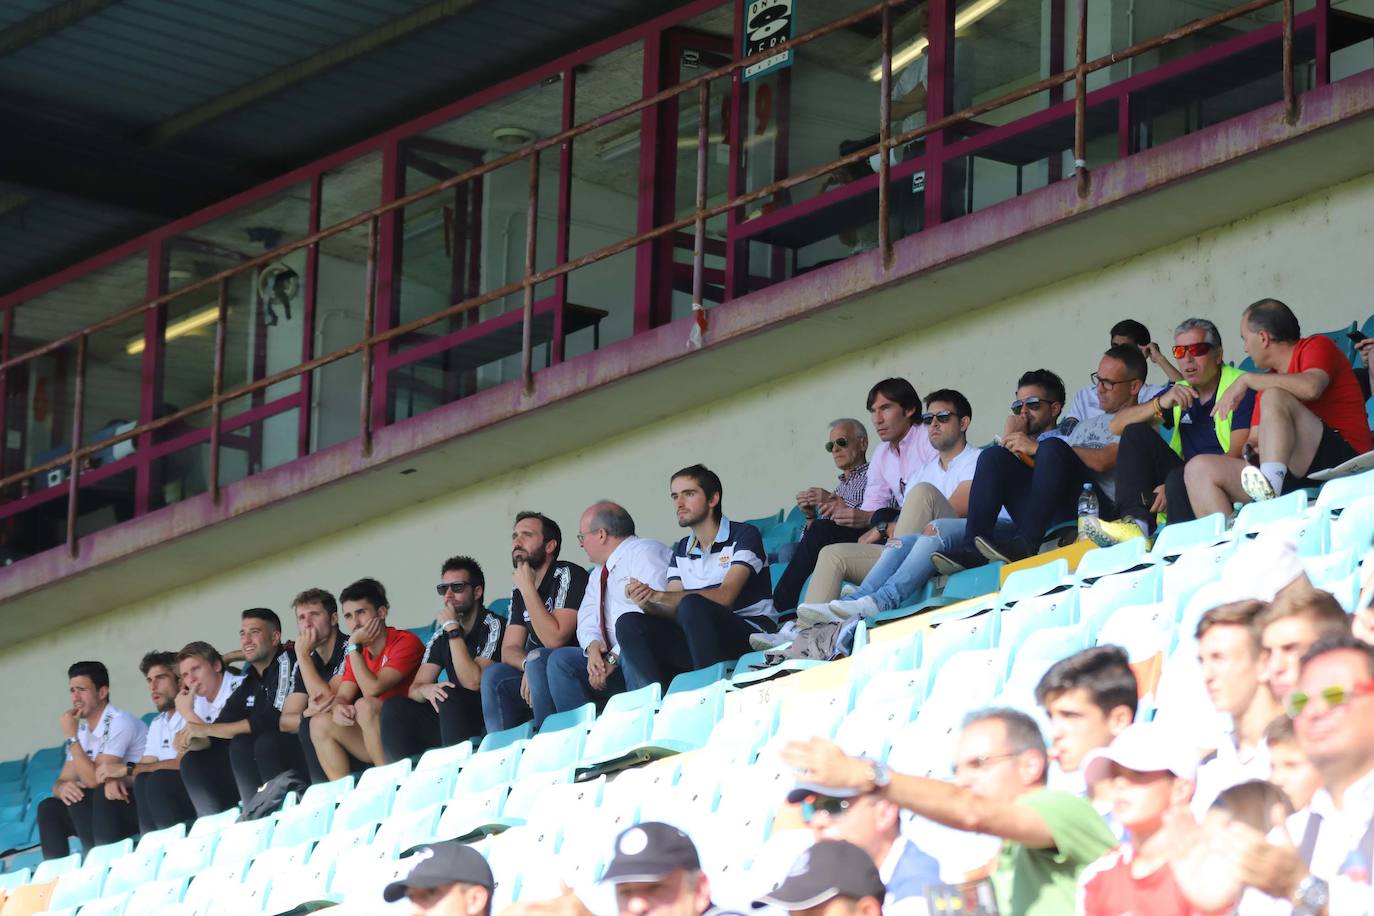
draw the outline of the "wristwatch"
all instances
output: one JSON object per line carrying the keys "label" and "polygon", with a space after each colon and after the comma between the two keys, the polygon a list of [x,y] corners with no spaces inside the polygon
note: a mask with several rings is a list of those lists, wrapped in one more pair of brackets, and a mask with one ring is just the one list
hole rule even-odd
{"label": "wristwatch", "polygon": [[881,537],[886,537],[889,525],[886,521],[877,524],[875,527]]}
{"label": "wristwatch", "polygon": [[1299,884],[1292,898],[1294,916],[1315,916],[1324,911],[1328,905],[1330,897],[1328,883],[1313,875],[1308,875]]}
{"label": "wristwatch", "polygon": [[345,648],[345,654],[350,655],[355,653],[359,651],[359,645],[354,643],[348,642]]}
{"label": "wristwatch", "polygon": [[877,760],[866,757],[861,758],[870,766],[872,774],[870,778],[873,785],[873,791],[880,791],[888,786],[891,780],[890,772],[886,766]]}
{"label": "wristwatch", "polygon": [[64,750],[70,750],[71,747],[76,744],[78,739],[75,737],[65,737],[63,744]]}
{"label": "wristwatch", "polygon": [[455,623],[450,627],[445,627],[444,632],[448,639],[459,638],[462,634],[461,625]]}

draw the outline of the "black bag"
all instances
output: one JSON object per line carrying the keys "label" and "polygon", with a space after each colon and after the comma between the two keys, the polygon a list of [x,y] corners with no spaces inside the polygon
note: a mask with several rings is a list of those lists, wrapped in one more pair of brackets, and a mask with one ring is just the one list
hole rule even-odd
{"label": "black bag", "polygon": [[280,809],[288,793],[303,793],[309,785],[293,770],[288,769],[274,777],[261,787],[244,805],[239,822],[251,821],[266,817]]}

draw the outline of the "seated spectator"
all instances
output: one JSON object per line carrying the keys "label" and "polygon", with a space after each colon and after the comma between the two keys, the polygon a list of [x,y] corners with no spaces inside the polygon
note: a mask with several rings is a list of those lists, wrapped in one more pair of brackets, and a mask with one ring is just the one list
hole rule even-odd
{"label": "seated spectator", "polygon": [[886,890],[880,900],[884,908],[909,899],[923,900],[927,885],[940,883],[939,863],[901,833],[900,809],[889,800],[874,794],[831,795],[829,787],[800,784],[788,794],[788,801],[800,806],[802,818],[818,843],[812,849],[819,849],[829,841],[845,841],[864,852]]}
{"label": "seated spectator", "polygon": [[[1183,373],[1183,380],[1143,404],[1127,406],[1115,414],[1110,431],[1121,436],[1115,474],[1119,522],[1090,521],[1084,530],[1095,543],[1102,547],[1155,532],[1156,520],[1167,513],[1169,521],[1178,522],[1194,519],[1185,484],[1184,466],[1198,455],[1226,455],[1238,459],[1249,437],[1255,394],[1250,390],[1226,415],[1214,416],[1215,401],[1244,373],[1225,363],[1220,334],[1213,323],[1205,319],[1189,318],[1175,329],[1174,353]],[[1158,432],[1160,425],[1173,432],[1167,443]]]}
{"label": "seated spectator", "polygon": [[211,645],[202,641],[192,641],[176,655],[182,689],[175,701],[177,710],[186,723],[174,738],[174,745],[181,758],[181,776],[184,787],[199,817],[225,810],[242,801],[229,753],[229,741],[234,735],[246,733],[248,727],[243,717],[246,706],[242,703],[230,709],[229,702],[243,680],[243,676],[227,670],[222,655]]}
{"label": "seated spectator", "polygon": [[[1155,364],[1161,369],[1171,384],[1184,378],[1151,339],[1148,329],[1141,323],[1133,319],[1123,319],[1112,327],[1109,334],[1109,345],[1113,348],[1127,346],[1138,349],[1146,360]],[[1077,423],[1090,421],[1102,415],[1105,411],[1099,400],[1099,389],[1095,383],[1080,389],[1064,412],[1065,419]],[[1137,395],[1138,403],[1146,403],[1165,391],[1169,385],[1143,384]]]}
{"label": "seated spectator", "polygon": [[677,542],[667,568],[665,589],[656,589],[637,579],[629,579],[625,593],[645,613],[624,615],[615,623],[627,687],[658,683],[665,688],[674,675],[739,657],[750,649],[749,638],[753,633],[777,631],[771,600],[771,587],[761,533],[750,524],[730,521],[722,512],[722,484],[715,473],[699,463],[676,472],[669,481],[679,527],[690,528],[693,533]]}
{"label": "seated spectator", "polygon": [[1305,587],[1300,589],[1286,589],[1264,610],[1256,617],[1255,625],[1259,629],[1262,661],[1261,679],[1281,707],[1296,686],[1302,655],[1323,636],[1329,633],[1345,635],[1350,633],[1351,620],[1337,600],[1328,592]]}
{"label": "seated spectator", "polygon": [[[1067,438],[1053,436],[1018,443],[1017,452],[1004,448],[984,449],[980,456],[970,495],[968,517],[962,544],[935,557],[936,568],[947,574],[993,561],[1017,561],[1036,552],[1049,526],[1075,518],[1077,501],[1086,484],[1093,486],[1102,516],[1114,517],[1114,472],[1119,438],[1110,431],[1111,420],[1119,410],[1135,402],[1146,373],[1145,359],[1134,346],[1116,346],[1106,352],[1092,376],[1103,413],[1077,424]],[[1014,534],[1008,538],[997,537],[999,515],[1005,510],[1014,524]],[[1022,456],[1032,459],[1028,467]]]}
{"label": "seated spectator", "polygon": [[833,492],[820,487],[809,487],[796,494],[796,502],[807,521],[801,540],[774,588],[774,607],[781,614],[796,608],[804,584],[815,568],[819,551],[830,544],[856,542],[865,532],[866,526],[852,523],[858,521],[864,498],[869,467],[867,456],[868,439],[866,427],[858,420],[846,418],[831,421],[825,446],[841,474]]}
{"label": "seated spectator", "polygon": [[[1050,760],[1066,778],[1066,784],[1058,787],[1088,794],[1104,813],[1109,809],[1111,797],[1098,794],[1078,779],[1088,754],[1108,745],[1132,724],[1137,711],[1138,685],[1126,654],[1120,647],[1107,645],[1088,648],[1058,661],[1047,670],[1036,687],[1036,702],[1044,709],[1050,724]],[[1100,788],[1110,788],[1106,783],[1099,783]]]}
{"label": "seated spectator", "polygon": [[[456,556],[443,562],[440,582],[435,588],[442,602],[435,621],[435,627],[407,696],[385,700],[381,712],[381,734],[384,756],[387,763],[422,753],[429,748],[454,745],[471,738],[479,738],[484,732],[480,689],[483,671],[493,663],[504,636],[505,621],[484,606],[484,574],[479,564],[470,557]],[[438,682],[440,672],[446,673],[447,682]]]}
{"label": "seated spectator", "polygon": [[[870,619],[883,611],[897,609],[916,595],[934,573],[930,558],[942,544],[935,535],[918,533],[888,539],[885,546],[859,545],[827,547],[826,557],[839,558],[847,573],[856,557],[865,565],[871,566],[858,589],[847,598],[801,605],[797,614],[800,622],[810,624],[846,620],[857,615]],[[905,506],[921,506],[921,518],[930,518],[924,528],[939,528],[946,521],[959,525],[967,511],[970,488],[980,450],[967,444],[967,430],[972,420],[972,407],[959,391],[940,389],[927,396],[921,421],[937,459],[926,464],[907,483]],[[876,562],[869,563],[868,554],[877,556]]]}
{"label": "seated spectator", "polygon": [[425,648],[413,633],[386,625],[390,605],[383,585],[373,578],[363,578],[346,587],[339,595],[344,623],[351,629],[344,670],[328,714],[316,716],[309,729],[322,769],[329,780],[339,779],[351,772],[349,757],[378,766],[385,762],[381,738],[381,705],[387,700],[407,697]]}
{"label": "seated spectator", "polygon": [[[1280,714],[1265,728],[1264,741],[1269,753],[1270,763],[1269,781],[1286,795],[1294,809],[1299,810],[1307,808],[1317,790],[1321,788],[1322,780],[1321,773],[1305,755],[1297,739],[1292,720],[1285,714]],[[1218,798],[1218,802],[1232,790],[1228,789]]]}
{"label": "seated spectator", "polygon": [[505,730],[532,719],[536,729],[554,709],[548,686],[546,665],[548,651],[567,645],[576,629],[577,614],[587,587],[588,573],[580,566],[558,559],[562,544],[560,527],[551,519],[537,512],[524,511],[517,514],[512,537],[513,589],[508,620],[499,661],[483,671],[481,693],[486,731],[490,733]]}
{"label": "seated spectator", "polygon": [[244,610],[241,616],[240,646],[244,655],[243,681],[227,704],[218,721],[226,724],[235,719],[245,731],[230,738],[230,756],[241,798],[246,803],[259,787],[283,772],[291,769],[303,778],[307,775],[306,761],[297,739],[279,728],[280,715],[293,684],[296,659],[294,652],[283,644],[280,617],[267,607]]}
{"label": "seated spectator", "polygon": [[[660,591],[667,587],[667,567],[673,553],[663,543],[636,536],[634,521],[622,506],[603,500],[586,509],[579,520],[578,541],[594,565],[578,612],[577,645],[552,650],[546,665],[550,693],[555,709],[560,712],[577,708],[591,701],[602,705],[609,696],[627,689],[627,673],[621,663],[621,647],[617,637],[617,627],[622,615],[644,613],[627,595],[627,585],[633,580]],[[645,686],[636,682],[629,689]]]}
{"label": "seated spectator", "polygon": [[1241,458],[1207,455],[1188,464],[1186,483],[1192,506],[1199,517],[1216,512],[1231,514],[1233,504],[1265,499],[1317,484],[1309,474],[1329,469],[1374,449],[1361,389],[1349,361],[1334,343],[1322,334],[1302,339],[1298,319],[1284,303],[1265,298],[1248,306],[1240,323],[1245,349],[1261,372],[1242,374],[1217,401],[1215,412],[1228,415],[1250,391],[1256,392],[1251,441],[1258,444],[1258,468]]}
{"label": "seated spectator", "polygon": [[938,456],[921,421],[921,399],[910,382],[902,378],[889,378],[876,383],[869,391],[867,405],[880,443],[870,463],[861,508],[837,515],[835,520],[866,529],[856,540],[860,546],[839,542],[821,549],[807,587],[805,604],[822,605],[838,597],[843,580],[861,581],[882,555],[879,545],[890,536],[901,538],[920,533],[940,511],[923,499],[909,500],[908,482],[914,481],[921,470]]}
{"label": "seated spectator", "polygon": [[157,715],[148,726],[144,754],[132,771],[140,832],[145,833],[194,819],[196,812],[182,782],[180,774],[180,760],[175,743],[176,737],[186,723],[175,707],[175,700],[180,690],[176,653],[155,651],[145,654],[140,664],[140,670],[145,677]]}
{"label": "seated spectator", "polygon": [[67,758],[52,788],[52,797],[40,801],[35,812],[43,859],[62,858],[70,853],[69,837],[78,836],[83,849],[118,841],[139,833],[138,817],[133,799],[122,779],[107,777],[103,782],[96,772],[106,764],[127,772],[127,766],[143,758],[147,729],[138,718],[110,703],[109,674],[101,662],[85,661],[72,664],[68,670],[70,706],[59,717]]}
{"label": "seated spectator", "polygon": [[1072,911],[1079,872],[1117,844],[1104,821],[1086,800],[1074,794],[1046,788],[1047,760],[1044,740],[1036,723],[1023,713],[1009,709],[985,709],[970,714],[958,739],[953,783],[892,772],[874,761],[849,757],[835,744],[819,739],[788,744],[782,755],[807,784],[830,787],[832,793],[851,791],[874,793],[917,815],[960,830],[999,836],[1005,839],[988,878],[1000,912],[1041,916]]}
{"label": "seated spectator", "polygon": [[1078,880],[1078,912],[1090,916],[1116,916],[1123,913],[1179,914],[1188,916],[1208,911],[1189,900],[1186,877],[1176,876],[1171,861],[1177,854],[1181,839],[1196,831],[1188,807],[1193,791],[1197,762],[1191,750],[1180,744],[1168,730],[1151,722],[1131,725],[1113,740],[1110,746],[1091,752],[1085,761],[1084,775],[1090,788],[1109,782],[1114,817],[1126,832],[1122,844],[1084,869]]}
{"label": "seated spectator", "polygon": [[814,916],[880,916],[892,899],[890,880],[885,883],[866,850],[844,840],[822,840],[803,853],[794,864],[784,881],[757,900],[755,906],[773,906],[791,912],[799,912]]}
{"label": "seated spectator", "polygon": [[1261,682],[1261,649],[1257,618],[1269,606],[1260,601],[1242,601],[1219,606],[1205,613],[1197,625],[1198,655],[1207,693],[1217,711],[1231,719],[1230,735],[1219,735],[1215,751],[1205,759],[1197,774],[1193,811],[1200,818],[1222,790],[1249,779],[1268,779],[1269,761],[1263,738],[1265,727],[1283,710],[1267,686]]}
{"label": "seated spectator", "polygon": [[394,903],[405,897],[410,901],[412,914],[432,914],[436,916],[490,916],[495,879],[484,857],[471,846],[451,840],[421,846],[403,861],[413,863],[406,877],[388,884],[382,893],[386,903]]}
{"label": "seated spectator", "polygon": [[339,629],[336,598],[326,590],[312,587],[299,593],[292,602],[298,630],[295,641],[296,669],[291,691],[283,705],[279,723],[282,732],[297,734],[312,784],[327,781],[310,736],[310,721],[330,708],[343,673],[348,637]]}

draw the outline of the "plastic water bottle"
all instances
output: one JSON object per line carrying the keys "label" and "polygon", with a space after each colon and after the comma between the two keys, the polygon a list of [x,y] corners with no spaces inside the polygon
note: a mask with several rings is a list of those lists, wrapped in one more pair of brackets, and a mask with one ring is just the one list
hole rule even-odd
{"label": "plastic water bottle", "polygon": [[1085,519],[1090,517],[1095,519],[1099,517],[1099,505],[1092,484],[1085,483],[1078,499],[1077,505],[1078,527],[1078,540],[1085,540],[1084,523]]}

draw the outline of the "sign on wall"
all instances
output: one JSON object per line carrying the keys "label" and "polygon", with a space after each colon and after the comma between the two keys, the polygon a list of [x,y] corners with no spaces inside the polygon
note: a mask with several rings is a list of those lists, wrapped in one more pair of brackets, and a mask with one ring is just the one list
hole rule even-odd
{"label": "sign on wall", "polygon": [[[794,0],[748,0],[744,20],[743,57],[749,57],[785,42],[793,37],[795,20],[794,11]],[[754,63],[743,70],[742,79],[747,81],[791,65],[794,52],[787,50]]]}

